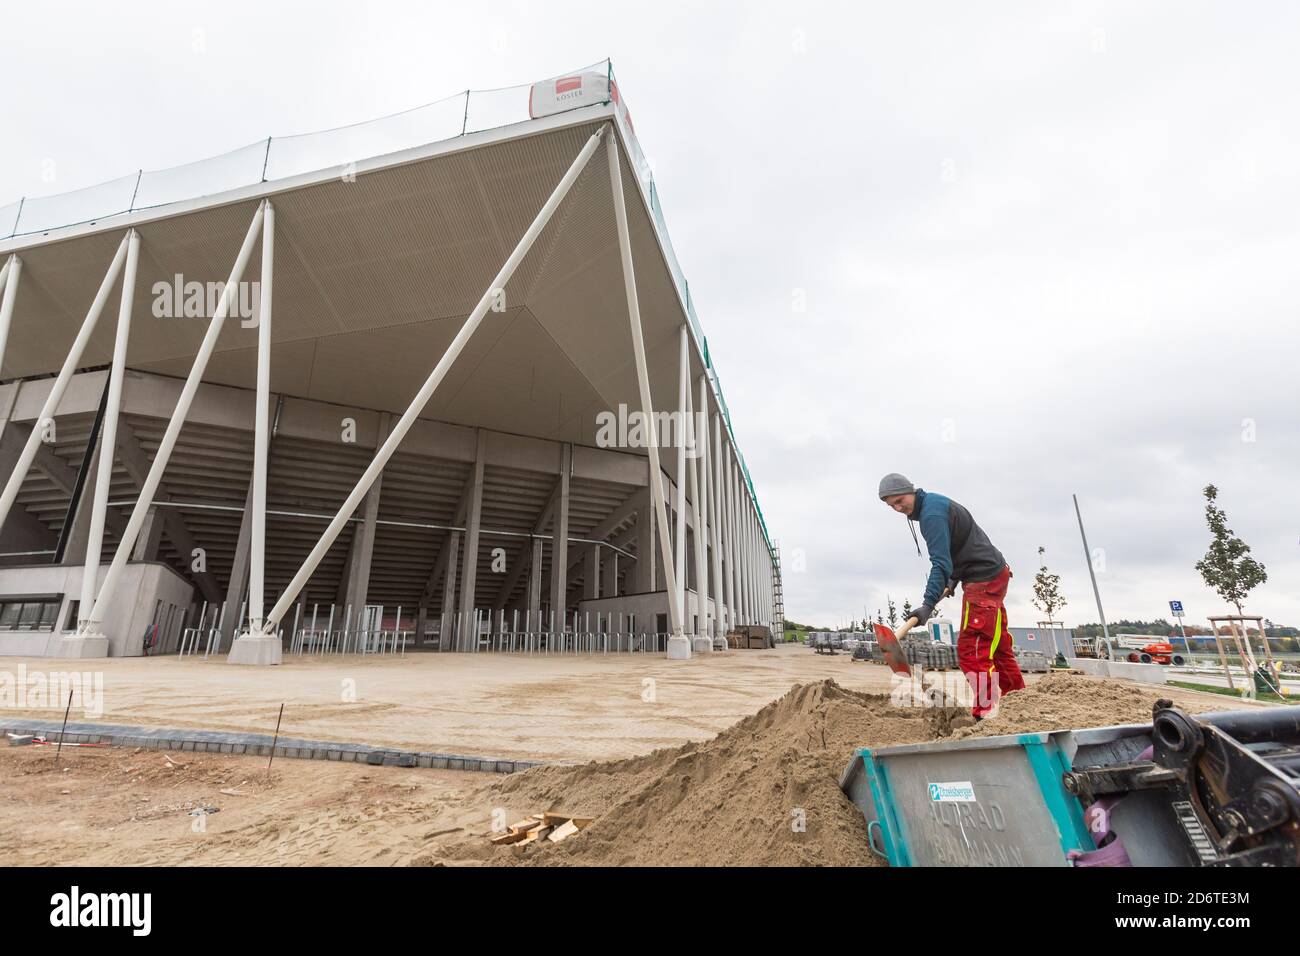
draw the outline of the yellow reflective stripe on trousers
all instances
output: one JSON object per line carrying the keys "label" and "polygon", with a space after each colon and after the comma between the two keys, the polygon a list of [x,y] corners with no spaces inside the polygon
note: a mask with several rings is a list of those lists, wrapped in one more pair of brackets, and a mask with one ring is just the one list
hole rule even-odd
{"label": "yellow reflective stripe on trousers", "polygon": [[965,607],[962,628],[963,630],[967,627],[969,620],[970,603],[966,601]]}
{"label": "yellow reflective stripe on trousers", "polygon": [[990,649],[990,659],[993,659],[1000,641],[1001,629],[1001,611],[1000,607],[996,614],[995,629],[994,634]]}

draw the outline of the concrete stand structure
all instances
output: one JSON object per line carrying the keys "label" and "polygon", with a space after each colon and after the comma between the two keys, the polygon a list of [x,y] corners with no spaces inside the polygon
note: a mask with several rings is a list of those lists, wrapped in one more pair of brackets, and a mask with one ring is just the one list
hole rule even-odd
{"label": "concrete stand structure", "polygon": [[[230,663],[276,664],[287,654],[439,651],[545,653],[652,652],[687,660],[739,623],[779,627],[779,568],[660,209],[656,192],[608,64],[519,89],[520,122],[471,130],[472,94],[451,137],[340,166],[309,169],[69,225],[0,238],[0,522],[0,652],[77,656],[227,652]],[[275,173],[279,153],[270,139],[261,166]],[[116,301],[116,325],[102,318]]]}

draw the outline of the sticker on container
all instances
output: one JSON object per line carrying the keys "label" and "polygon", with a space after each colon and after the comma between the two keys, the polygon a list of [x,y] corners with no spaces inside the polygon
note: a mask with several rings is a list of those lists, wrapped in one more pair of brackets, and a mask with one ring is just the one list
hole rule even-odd
{"label": "sticker on container", "polygon": [[928,783],[931,802],[976,802],[972,783],[968,781],[959,781],[956,782]]}

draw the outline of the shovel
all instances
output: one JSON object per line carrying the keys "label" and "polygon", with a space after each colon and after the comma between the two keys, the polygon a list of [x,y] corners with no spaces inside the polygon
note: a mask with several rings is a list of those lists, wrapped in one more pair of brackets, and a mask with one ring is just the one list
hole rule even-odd
{"label": "shovel", "polygon": [[884,661],[894,673],[911,676],[911,670],[900,641],[911,629],[919,624],[919,618],[911,617],[899,627],[896,632],[880,622],[874,625],[875,636],[881,648]]}
{"label": "shovel", "polygon": [[[904,650],[899,642],[914,628],[919,625],[919,618],[912,616],[902,623],[896,631],[881,623],[874,624],[875,634],[882,651],[885,663],[896,673],[911,676],[911,669]],[[938,614],[937,606],[933,613]]]}

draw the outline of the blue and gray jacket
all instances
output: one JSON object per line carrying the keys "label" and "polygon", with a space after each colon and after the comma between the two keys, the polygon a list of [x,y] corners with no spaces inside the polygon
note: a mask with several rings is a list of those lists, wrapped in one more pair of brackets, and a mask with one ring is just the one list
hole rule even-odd
{"label": "blue and gray jacket", "polygon": [[945,587],[956,582],[976,582],[993,580],[1007,563],[965,507],[938,493],[928,493],[918,488],[915,493],[915,506],[909,520],[918,522],[928,550],[931,568],[922,602],[933,609]]}

